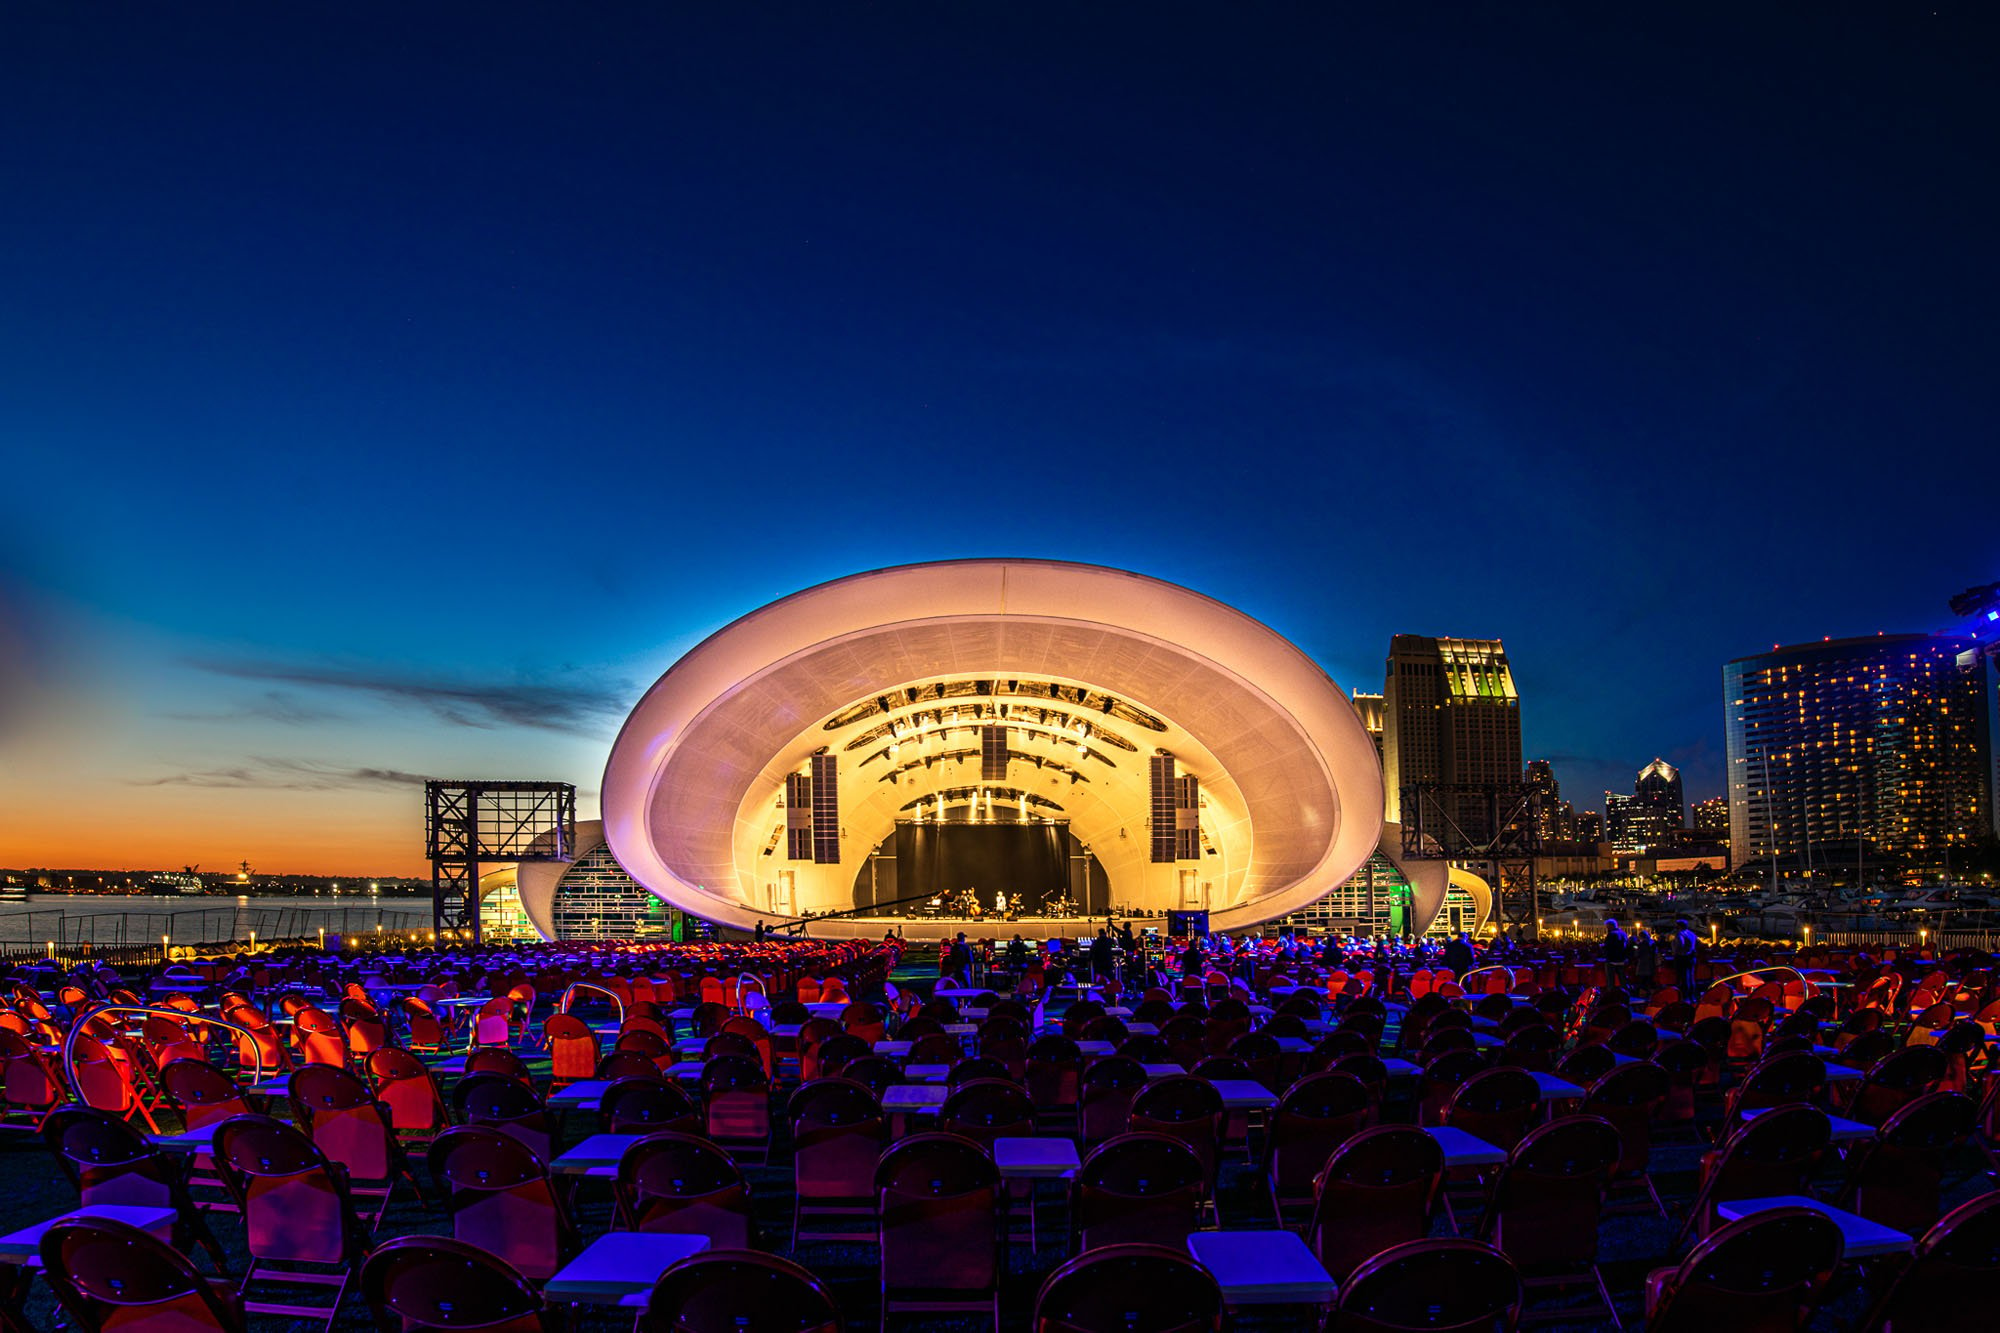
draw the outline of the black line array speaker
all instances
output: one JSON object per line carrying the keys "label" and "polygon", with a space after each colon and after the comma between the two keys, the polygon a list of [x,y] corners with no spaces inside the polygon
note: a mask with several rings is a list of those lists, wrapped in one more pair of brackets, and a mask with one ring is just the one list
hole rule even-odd
{"label": "black line array speaker", "polygon": [[1176,860],[1198,860],[1201,854],[1199,820],[1199,782],[1197,777],[1190,775],[1179,778],[1176,785],[1176,802],[1174,827]]}
{"label": "black line array speaker", "polygon": [[806,775],[794,773],[786,777],[786,859],[791,860],[809,860],[813,857],[812,834],[811,781]]}
{"label": "black line array speaker", "polygon": [[1173,863],[1177,858],[1176,811],[1177,799],[1175,758],[1163,754],[1152,757],[1150,768],[1150,863]]}
{"label": "black line array speaker", "polygon": [[983,781],[1004,781],[1007,775],[1008,752],[1007,748],[1008,730],[1005,726],[988,725],[981,729],[981,775]]}
{"label": "black line array speaker", "polygon": [[811,844],[812,860],[817,864],[837,864],[841,861],[840,846],[837,775],[837,758],[830,754],[821,754],[812,757]]}

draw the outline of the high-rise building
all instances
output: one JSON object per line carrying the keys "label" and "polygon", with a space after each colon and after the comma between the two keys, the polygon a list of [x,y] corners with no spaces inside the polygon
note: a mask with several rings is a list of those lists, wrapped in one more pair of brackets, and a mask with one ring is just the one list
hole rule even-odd
{"label": "high-rise building", "polygon": [[1685,828],[1686,808],[1682,778],[1674,766],[1657,757],[1639,771],[1635,779],[1634,793],[1643,807],[1665,815],[1667,830]]}
{"label": "high-rise building", "polygon": [[1577,811],[1574,815],[1574,841],[1594,844],[1605,841],[1604,817],[1599,811]]}
{"label": "high-rise building", "polygon": [[1738,864],[1773,856],[1809,867],[1820,862],[1847,863],[1858,852],[1924,858],[1986,838],[1994,828],[1989,709],[1980,654],[1969,639],[1954,636],[1889,635],[1797,645],[1734,661],[1723,667],[1732,859]]}
{"label": "high-rise building", "polygon": [[1545,844],[1561,840],[1566,836],[1561,827],[1563,823],[1563,804],[1560,799],[1560,787],[1549,760],[1537,759],[1528,762],[1524,776],[1525,783],[1540,795],[1539,818],[1540,837]]}
{"label": "high-rise building", "polygon": [[1614,851],[1621,853],[1643,852],[1646,845],[1640,833],[1634,826],[1639,804],[1635,796],[1606,790],[1605,795],[1605,808],[1603,819],[1605,840],[1611,843]]}
{"label": "high-rise building", "polygon": [[1582,840],[1578,832],[1577,813],[1569,800],[1563,800],[1559,804],[1551,822],[1554,839],[1559,842],[1574,842]]}
{"label": "high-rise building", "polygon": [[[1385,674],[1383,754],[1389,821],[1401,822],[1403,788],[1424,785],[1520,784],[1523,773],[1519,698],[1501,641],[1397,635],[1392,638]],[[1451,816],[1477,837],[1484,822],[1485,801],[1465,800]]]}
{"label": "high-rise building", "polygon": [[1632,796],[1604,793],[1604,835],[1616,852],[1639,853],[1675,844],[1686,822],[1686,802],[1682,797],[1680,770],[1661,759],[1655,759],[1632,779]]}
{"label": "high-rise building", "polygon": [[1690,809],[1690,828],[1699,842],[1723,845],[1728,845],[1730,828],[1728,798],[1719,796],[1706,799],[1696,803]]}
{"label": "high-rise building", "polygon": [[1382,760],[1384,732],[1384,695],[1357,691],[1352,695],[1352,702],[1358,715],[1375,746],[1378,761]]}
{"label": "high-rise building", "polygon": [[1606,833],[1616,852],[1640,852],[1667,847],[1675,842],[1685,823],[1685,806],[1682,780],[1677,769],[1658,757],[1636,773],[1633,793],[1628,797],[1606,792]]}

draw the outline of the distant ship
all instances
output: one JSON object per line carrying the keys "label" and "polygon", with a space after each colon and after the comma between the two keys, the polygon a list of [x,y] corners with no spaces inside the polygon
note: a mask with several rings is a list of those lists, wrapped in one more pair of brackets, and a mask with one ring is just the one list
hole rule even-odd
{"label": "distant ship", "polygon": [[180,873],[162,872],[149,877],[145,882],[144,889],[149,894],[165,896],[184,895],[190,896],[206,894],[207,890],[205,883],[199,875],[197,866],[187,866]]}

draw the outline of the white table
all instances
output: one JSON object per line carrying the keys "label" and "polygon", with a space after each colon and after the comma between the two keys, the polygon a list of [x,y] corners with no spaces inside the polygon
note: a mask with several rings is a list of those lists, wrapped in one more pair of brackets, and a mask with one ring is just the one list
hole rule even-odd
{"label": "white table", "polygon": [[1774,1196],[1726,1202],[1717,1205],[1719,1215],[1730,1221],[1760,1212],[1782,1207],[1806,1207],[1827,1216],[1839,1227],[1845,1245],[1844,1257],[1850,1259],[1911,1252],[1915,1246],[1915,1240],[1907,1234],[1805,1196]]}
{"label": "white table", "polygon": [[165,1151],[174,1152],[188,1152],[204,1154],[211,1150],[214,1131],[223,1122],[219,1121],[199,1128],[175,1134],[151,1134],[147,1136],[150,1142]]}
{"label": "white table", "polygon": [[1149,1079],[1156,1079],[1185,1074],[1185,1067],[1177,1063],[1147,1063],[1142,1066],[1144,1072]]}
{"label": "white table", "polygon": [[1828,1083],[1857,1081],[1865,1078],[1865,1071],[1851,1066],[1832,1064],[1827,1064],[1825,1068],[1825,1078]]}
{"label": "white table", "polygon": [[269,1096],[288,1096],[290,1077],[289,1073],[267,1078],[250,1086],[248,1092]]}
{"label": "white table", "polygon": [[[1878,1131],[1874,1126],[1841,1117],[1829,1115],[1829,1141],[1837,1143],[1865,1140],[1875,1137]],[[1747,1121],[1773,1108],[1759,1108],[1742,1112],[1742,1118]]]}
{"label": "white table", "polygon": [[548,1168],[552,1174],[615,1177],[618,1165],[626,1150],[643,1136],[636,1134],[597,1134],[589,1136],[551,1161]]}
{"label": "white table", "polygon": [[643,1307],[660,1275],[673,1264],[709,1248],[709,1238],[701,1234],[612,1232],[600,1237],[547,1281],[543,1294],[552,1302],[614,1306]]}
{"label": "white table", "polygon": [[1532,1076],[1537,1082],[1543,1102],[1567,1099],[1581,1099],[1587,1095],[1586,1089],[1553,1074],[1533,1071]]}
{"label": "white table", "polygon": [[39,1267],[39,1245],[46,1232],[59,1222],[72,1219],[99,1219],[121,1222],[147,1232],[170,1245],[176,1212],[171,1208],[108,1204],[88,1205],[0,1237],[0,1263]]}
{"label": "white table", "polygon": [[848,1006],[848,1002],[810,1002],[804,1006],[810,1014],[816,1017],[825,1017],[837,1019]]}
{"label": "white table", "polygon": [[1421,1073],[1421,1067],[1413,1062],[1399,1058],[1384,1058],[1382,1062],[1387,1073],[1391,1077],[1415,1077]]}
{"label": "white table", "polygon": [[1075,1043],[1080,1053],[1086,1056],[1107,1056],[1113,1054],[1115,1049],[1111,1042],[1099,1040],[1081,1040]]}
{"label": "white table", "polygon": [[884,1090],[879,1102],[885,1111],[911,1113],[935,1113],[945,1100],[950,1090],[942,1086],[929,1084],[895,1084]]}
{"label": "white table", "polygon": [[1275,1039],[1277,1046],[1281,1052],[1291,1054],[1309,1054],[1313,1047],[1313,1043],[1304,1038],[1290,1037],[1281,1037]]}
{"label": "white table", "polygon": [[1304,1303],[1324,1305],[1333,1301],[1337,1285],[1298,1235],[1288,1230],[1240,1230],[1191,1233],[1186,1242],[1192,1257],[1217,1280],[1228,1306]]}
{"label": "white table", "polygon": [[1081,1164],[1074,1141],[1066,1138],[1040,1137],[1002,1137],[994,1139],[992,1153],[1002,1179],[1015,1180],[1067,1179],[1079,1169]]}
{"label": "white table", "polygon": [[1504,1164],[1508,1158],[1507,1151],[1468,1132],[1445,1126],[1425,1127],[1425,1132],[1439,1144],[1447,1167],[1478,1167]]}
{"label": "white table", "polygon": [[705,1068],[705,1061],[680,1061],[671,1065],[666,1072],[668,1078],[679,1081],[699,1081]]}
{"label": "white table", "polygon": [[1211,1080],[1212,1085],[1220,1095],[1226,1111],[1259,1111],[1274,1108],[1278,1101],[1277,1096],[1255,1080],[1224,1080]]}
{"label": "white table", "polygon": [[942,1064],[912,1064],[904,1066],[904,1075],[913,1082],[929,1084],[942,1084],[948,1078],[950,1067]]}
{"label": "white table", "polygon": [[891,1058],[903,1058],[908,1056],[913,1045],[913,1041],[888,1039],[873,1043],[871,1049],[873,1054]]}
{"label": "white table", "polygon": [[1156,1024],[1144,1021],[1131,1021],[1126,1024],[1128,1035],[1158,1035],[1159,1030]]}
{"label": "white table", "polygon": [[960,1037],[975,1036],[979,1030],[977,1025],[972,1023],[952,1023],[942,1025],[946,1034]]}
{"label": "white table", "polygon": [[547,1101],[548,1106],[568,1109],[591,1110],[598,1109],[605,1091],[611,1086],[610,1081],[600,1080],[581,1080],[550,1092]]}

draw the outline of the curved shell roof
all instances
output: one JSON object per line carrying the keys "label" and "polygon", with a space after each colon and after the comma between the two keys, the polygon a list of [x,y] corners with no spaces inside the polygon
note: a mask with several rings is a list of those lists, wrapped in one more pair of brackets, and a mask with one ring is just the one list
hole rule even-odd
{"label": "curved shell roof", "polygon": [[[651,890],[695,915],[741,927],[773,918],[769,881],[787,862],[770,852],[785,815],[772,799],[818,749],[839,754],[843,862],[817,901],[794,900],[793,910],[845,908],[855,870],[907,812],[933,794],[967,786],[964,756],[939,699],[1014,700],[1022,809],[1056,807],[1105,865],[1116,902],[1158,899],[1175,891],[1146,860],[1148,756],[1163,748],[1202,783],[1204,856],[1195,864],[1216,926],[1241,927],[1294,910],[1347,877],[1375,848],[1381,830],[1382,780],[1373,745],[1341,689],[1299,648],[1251,617],[1185,588],[1126,571],[1043,560],[971,560],[888,568],[814,587],[744,616],[689,651],[642,697],[613,745],[602,788],[605,833],[618,862]],[[881,728],[904,717],[933,744],[935,764],[894,761]]]}

